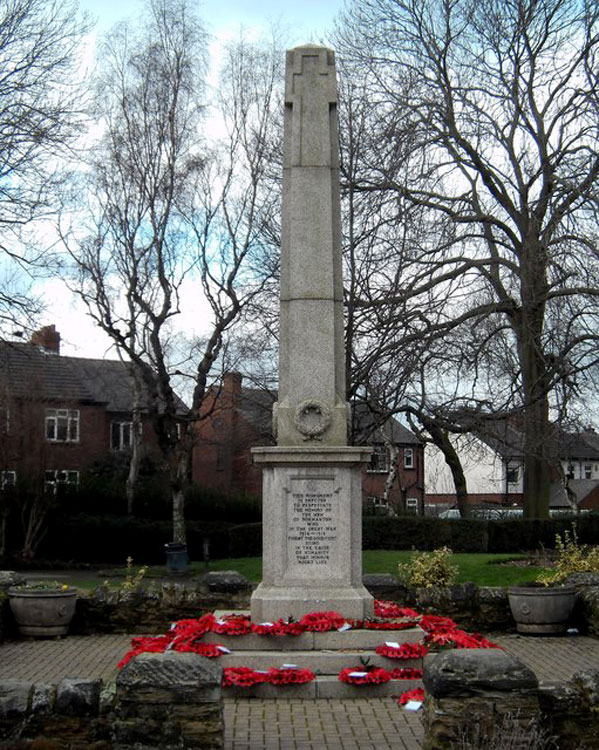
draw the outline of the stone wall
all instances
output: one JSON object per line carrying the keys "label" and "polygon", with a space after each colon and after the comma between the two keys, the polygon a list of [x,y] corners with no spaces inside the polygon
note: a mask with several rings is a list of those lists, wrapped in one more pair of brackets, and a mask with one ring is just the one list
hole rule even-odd
{"label": "stone wall", "polygon": [[65,679],[57,685],[14,681],[0,682],[0,750],[150,750],[154,748],[161,750],[217,750],[223,747],[224,733],[221,685],[222,669],[197,654],[169,653],[163,654],[142,654],[132,660],[123,668],[115,683],[104,683],[100,680]]}
{"label": "stone wall", "polygon": [[[153,584],[132,592],[125,592],[118,585],[98,587],[91,595],[83,593],[78,596],[76,614],[69,632],[76,634],[111,633],[162,633],[176,620],[192,618],[216,609],[232,610],[248,608],[253,587],[247,579],[234,571],[220,571],[205,574],[194,587],[181,583]],[[453,618],[464,630],[479,632],[509,632],[515,630],[506,589],[502,587],[481,587],[468,583],[445,587],[409,589],[391,574],[364,575],[364,585],[375,598],[393,601],[405,606],[409,606],[424,614],[436,614]],[[567,581],[577,587],[578,594],[573,623],[582,632],[599,637],[599,575],[578,574]],[[8,587],[2,584],[3,576],[12,581],[13,574],[0,572],[0,637],[12,637],[16,634],[13,620],[3,593]]]}
{"label": "stone wall", "polygon": [[[423,717],[424,731],[423,750],[456,750],[467,747],[484,747],[488,750],[518,750],[525,746],[541,750],[557,747],[561,750],[594,750],[599,732],[599,670],[587,670],[576,674],[569,682],[539,685],[533,671],[516,658],[501,650],[447,650],[425,658],[423,681],[427,692]],[[466,737],[472,744],[466,744]]]}
{"label": "stone wall", "polygon": [[253,586],[245,577],[234,571],[220,571],[207,574],[200,579],[195,587],[180,583],[151,584],[146,587],[128,593],[117,586],[101,586],[89,595],[82,594],[78,596],[76,614],[69,632],[76,634],[112,633],[164,633],[172,622],[182,619],[194,618],[216,609],[227,609],[231,610],[248,608]]}

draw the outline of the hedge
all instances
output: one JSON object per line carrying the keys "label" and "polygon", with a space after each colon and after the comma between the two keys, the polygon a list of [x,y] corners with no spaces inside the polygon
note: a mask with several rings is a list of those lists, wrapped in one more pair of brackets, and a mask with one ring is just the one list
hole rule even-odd
{"label": "hedge", "polygon": [[[572,529],[572,523],[576,524],[578,539],[582,544],[599,544],[599,514],[586,514],[582,516],[559,517],[541,521],[520,519],[501,520],[461,519],[444,519],[418,516],[390,517],[367,516],[362,519],[363,549],[373,550],[377,549],[398,550],[410,549],[431,550],[447,545],[455,552],[522,552],[535,550],[542,546],[546,548],[555,548],[555,535]],[[230,552],[232,557],[260,556],[262,552],[262,525],[257,523],[232,526],[230,533]]]}
{"label": "hedge", "polygon": [[[169,521],[140,519],[123,516],[91,516],[80,515],[67,518],[54,524],[38,549],[37,557],[55,560],[82,562],[124,563],[129,555],[137,563],[161,564],[165,562],[164,545],[172,540],[172,525]],[[225,522],[190,521],[186,523],[188,553],[191,560],[199,561],[203,560],[203,543],[206,536],[209,541],[209,554],[212,559],[229,557],[229,524]]]}

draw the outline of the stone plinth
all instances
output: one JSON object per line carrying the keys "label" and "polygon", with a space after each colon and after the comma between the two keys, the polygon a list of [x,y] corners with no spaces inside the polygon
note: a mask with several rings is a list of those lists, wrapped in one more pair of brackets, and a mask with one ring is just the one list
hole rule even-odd
{"label": "stone plinth", "polygon": [[306,446],[257,448],[253,450],[254,461],[263,467],[263,577],[251,600],[251,613],[253,621],[267,621],[290,617],[298,618],[309,612],[328,610],[338,611],[347,618],[362,619],[373,616],[373,598],[362,584],[361,501],[361,468],[370,456],[370,449],[354,447]]}
{"label": "stone plinth", "polygon": [[163,750],[177,750],[184,748],[203,750],[218,750],[224,743],[223,709],[221,687],[222,668],[204,657],[191,653],[178,653],[169,651],[165,653],[144,653],[137,656],[124,667],[117,678],[115,714],[113,724],[116,746],[121,750],[134,750],[159,747]]}

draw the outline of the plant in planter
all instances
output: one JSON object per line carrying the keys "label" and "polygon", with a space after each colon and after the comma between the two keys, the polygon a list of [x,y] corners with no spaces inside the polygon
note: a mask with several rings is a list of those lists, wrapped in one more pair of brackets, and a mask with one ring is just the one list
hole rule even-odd
{"label": "plant in planter", "polygon": [[574,607],[576,592],[574,586],[564,585],[564,581],[573,573],[588,572],[599,572],[599,547],[589,547],[579,544],[575,524],[570,532],[566,530],[563,538],[556,534],[556,555],[555,564],[552,570],[540,574],[536,582],[532,584],[510,587],[508,593],[511,610],[515,620],[518,632],[545,635],[559,634],[567,631],[569,618]]}
{"label": "plant in planter", "polygon": [[9,604],[21,635],[30,636],[52,637],[65,635],[68,631],[69,625],[75,612],[77,590],[67,584],[54,581],[44,581],[21,584],[8,589]]}

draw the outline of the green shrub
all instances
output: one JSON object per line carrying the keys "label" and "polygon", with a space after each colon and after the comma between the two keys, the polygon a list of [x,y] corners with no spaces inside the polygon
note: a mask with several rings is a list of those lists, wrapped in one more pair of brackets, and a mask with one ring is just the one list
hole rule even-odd
{"label": "green shrub", "polygon": [[579,544],[576,528],[576,524],[572,524],[572,531],[565,530],[563,536],[557,534],[555,540],[556,552],[555,568],[539,575],[538,581],[546,585],[562,582],[572,574],[582,572],[599,572],[599,546],[590,547]]}
{"label": "green shrub", "polygon": [[412,587],[422,587],[427,588],[441,586],[449,586],[457,580],[458,568],[451,563],[452,550],[446,546],[430,552],[419,552],[412,555],[409,563],[398,564],[398,576],[403,582]]}

